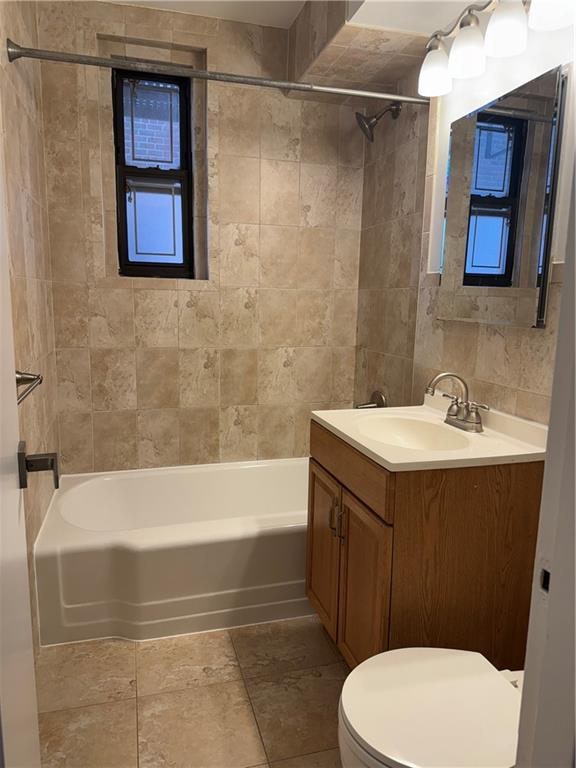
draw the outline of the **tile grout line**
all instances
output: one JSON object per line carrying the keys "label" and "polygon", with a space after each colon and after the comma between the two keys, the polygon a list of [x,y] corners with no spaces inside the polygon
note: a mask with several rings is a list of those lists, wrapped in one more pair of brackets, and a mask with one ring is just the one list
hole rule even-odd
{"label": "tile grout line", "polygon": [[234,641],[232,633],[227,631],[228,636],[237,661],[241,676],[241,678],[251,711],[252,711],[253,716],[265,756],[267,765],[270,763],[270,758],[264,740],[249,691],[247,686],[239,656]]}
{"label": "tile grout line", "polygon": [[[266,748],[264,740],[258,722],[249,690],[247,685],[247,681],[261,679],[267,677],[270,673],[248,677],[245,674],[240,661],[232,635],[229,631],[230,638],[238,663],[239,667],[250,704],[257,726],[267,759],[267,763],[271,767],[273,764]],[[281,672],[271,673],[276,676],[301,672],[305,672],[311,669],[317,669],[345,663],[343,659],[336,659],[328,664],[324,664],[302,667]],[[276,763],[286,760],[290,760],[314,754],[318,754],[336,749],[339,751],[339,745],[332,747],[327,750],[317,750],[310,752],[288,756],[280,759],[280,761],[273,761]],[[335,658],[338,653],[334,653]]]}
{"label": "tile grout line", "polygon": [[38,711],[38,715],[50,715],[58,713],[69,712],[85,709],[128,702],[136,701],[136,694],[134,696],[102,701],[95,702],[88,704],[80,704],[75,706],[65,707],[57,709]]}
{"label": "tile grout line", "polygon": [[335,750],[339,752],[339,746],[335,746],[327,749],[317,750],[311,752],[307,752],[300,754],[281,758],[277,761],[270,762],[270,768],[274,768],[274,766],[278,766],[282,763],[286,761],[291,761],[299,758],[312,756],[313,755],[319,755],[327,753]]}
{"label": "tile grout line", "polygon": [[[228,680],[218,680],[202,683],[202,682],[175,688],[166,689],[137,695],[137,699],[141,699],[172,694],[189,692],[201,688],[208,688],[213,686],[224,685],[241,682],[245,683],[249,681],[262,679],[271,676],[276,677],[280,675],[289,674],[308,671],[312,669],[319,669],[344,663],[342,659],[337,659],[328,663],[302,667],[286,670],[282,672],[268,672],[247,676],[243,671],[239,661],[238,662],[240,677]],[[68,707],[61,710],[50,710],[53,711],[65,711],[69,709],[76,709],[91,706],[97,706],[101,704],[114,703],[113,701],[105,701],[94,704],[82,705],[75,707]],[[128,701],[135,697],[120,699],[115,701]],[[236,650],[233,645],[236,658],[238,660]]]}
{"label": "tile grout line", "polygon": [[138,680],[138,645],[134,642],[134,662],[135,684],[135,692],[136,696],[135,701],[136,723],[136,768],[139,768],[140,764],[140,753],[139,710]]}

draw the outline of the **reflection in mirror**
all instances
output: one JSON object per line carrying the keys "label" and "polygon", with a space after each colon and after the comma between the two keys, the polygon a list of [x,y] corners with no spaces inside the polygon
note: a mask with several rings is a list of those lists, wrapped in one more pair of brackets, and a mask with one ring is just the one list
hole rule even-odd
{"label": "reflection in mirror", "polygon": [[478,322],[542,327],[544,322],[549,273],[560,122],[564,82],[559,70],[554,70],[524,85],[482,109],[455,122],[451,125],[450,154],[448,168],[440,312],[442,318]]}

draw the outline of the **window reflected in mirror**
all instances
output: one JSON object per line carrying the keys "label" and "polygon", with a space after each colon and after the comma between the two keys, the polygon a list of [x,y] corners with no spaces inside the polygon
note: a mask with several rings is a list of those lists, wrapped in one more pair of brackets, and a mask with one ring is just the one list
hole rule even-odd
{"label": "window reflected in mirror", "polygon": [[511,285],[514,263],[516,228],[520,198],[519,193],[523,169],[524,152],[526,143],[526,126],[525,121],[482,113],[477,117],[474,146],[467,241],[463,285]]}
{"label": "window reflected in mirror", "polygon": [[452,123],[445,209],[441,311],[444,316],[453,319],[523,325],[543,325],[550,263],[559,132],[564,84],[559,70],[554,70],[524,85],[477,112]]}

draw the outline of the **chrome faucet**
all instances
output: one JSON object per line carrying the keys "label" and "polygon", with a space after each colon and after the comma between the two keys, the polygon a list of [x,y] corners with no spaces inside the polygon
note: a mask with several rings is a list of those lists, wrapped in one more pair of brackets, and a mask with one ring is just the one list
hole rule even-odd
{"label": "chrome faucet", "polygon": [[480,410],[489,410],[489,406],[469,400],[469,392],[467,384],[459,375],[449,372],[443,372],[434,377],[425,388],[425,393],[429,395],[434,395],[437,385],[442,381],[449,379],[453,380],[458,384],[460,391],[460,395],[456,396],[443,393],[443,397],[450,398],[451,402],[446,414],[445,422],[450,425],[465,431],[479,433],[483,431],[483,428]]}

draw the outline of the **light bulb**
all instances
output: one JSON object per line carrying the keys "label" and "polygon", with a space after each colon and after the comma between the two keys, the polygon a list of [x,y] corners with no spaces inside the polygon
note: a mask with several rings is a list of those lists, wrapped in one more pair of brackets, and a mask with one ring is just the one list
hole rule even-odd
{"label": "light bulb", "polygon": [[428,52],[421,66],[418,84],[418,91],[421,96],[432,97],[445,95],[451,92],[452,88],[452,79],[449,73],[448,64],[448,56],[445,48],[439,39],[435,38],[430,45]]}
{"label": "light bulb", "polygon": [[484,73],[486,64],[483,37],[478,25],[478,18],[472,13],[468,13],[462,20],[456,37],[452,45],[449,56],[449,72],[452,77],[458,79],[464,79],[478,77]]}
{"label": "light bulb", "polygon": [[502,58],[515,56],[524,52],[527,48],[528,26],[526,14],[521,0],[501,0],[489,20],[485,35],[485,52],[487,56]]}
{"label": "light bulb", "polygon": [[574,24],[575,13],[574,10],[574,0],[531,0],[530,8],[528,18],[528,23],[530,28],[538,31],[551,31],[568,27]]}

